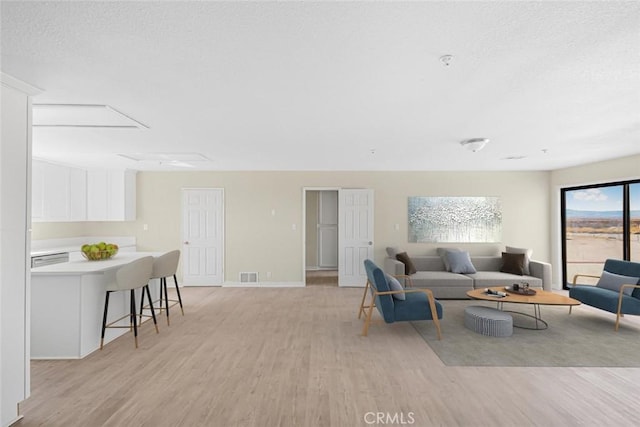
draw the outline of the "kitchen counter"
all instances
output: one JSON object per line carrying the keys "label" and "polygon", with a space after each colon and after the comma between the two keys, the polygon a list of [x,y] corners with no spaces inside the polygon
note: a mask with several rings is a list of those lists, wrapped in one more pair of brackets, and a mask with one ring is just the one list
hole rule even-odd
{"label": "kitchen counter", "polygon": [[31,273],[32,277],[46,275],[75,275],[91,273],[103,273],[107,271],[121,266],[134,260],[147,256],[158,256],[162,254],[161,252],[119,252],[113,258],[105,260],[89,261],[85,259],[77,260],[72,260],[68,262],[37,267],[31,269]]}
{"label": "kitchen counter", "polygon": [[110,243],[116,243],[119,247],[119,253],[126,251],[136,251],[136,238],[131,236],[82,236],[78,237],[40,240],[32,240],[31,245],[31,255],[32,257],[57,253],[64,253],[66,252],[70,254],[70,259],[83,259],[80,253],[82,245],[88,243],[96,243],[102,241]]}
{"label": "kitchen counter", "polygon": [[[31,359],[77,359],[85,357],[99,348],[102,319],[107,284],[115,279],[115,273],[119,267],[137,259],[147,256],[157,256],[163,254],[158,252],[123,252],[110,259],[97,261],[79,260],[33,268],[31,272]],[[108,322],[128,314],[130,309],[129,292],[113,292],[110,297],[109,305]],[[128,329],[106,329],[105,344],[128,332]],[[155,279],[149,282],[152,298],[159,295],[159,280]],[[140,302],[140,291],[136,291],[136,305]],[[127,319],[122,325],[128,325]]]}

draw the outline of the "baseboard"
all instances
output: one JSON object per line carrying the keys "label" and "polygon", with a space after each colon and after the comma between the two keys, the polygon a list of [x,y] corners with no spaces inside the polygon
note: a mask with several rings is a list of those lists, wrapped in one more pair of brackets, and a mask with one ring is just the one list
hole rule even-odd
{"label": "baseboard", "polygon": [[263,288],[267,287],[274,288],[301,287],[305,287],[305,284],[302,282],[258,282],[252,283],[230,282],[224,282],[223,287],[242,287]]}

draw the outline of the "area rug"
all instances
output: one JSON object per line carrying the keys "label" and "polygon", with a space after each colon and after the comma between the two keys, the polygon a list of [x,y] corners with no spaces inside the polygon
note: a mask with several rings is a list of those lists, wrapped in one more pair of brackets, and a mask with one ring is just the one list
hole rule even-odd
{"label": "area rug", "polygon": [[[640,319],[636,316],[627,316],[621,319],[619,331],[614,331],[615,315],[586,306],[574,307],[571,315],[567,307],[541,306],[542,317],[548,324],[548,330],[531,330],[514,328],[512,336],[503,338],[489,337],[476,333],[464,327],[464,307],[471,305],[495,307],[495,303],[465,300],[440,300],[444,308],[444,316],[441,321],[442,341],[437,340],[435,329],[431,321],[412,322],[414,327],[443,362],[446,366],[561,367],[640,367]],[[533,306],[516,304],[505,304],[504,309],[533,314]],[[531,325],[531,319],[518,315],[513,315],[515,324]]]}

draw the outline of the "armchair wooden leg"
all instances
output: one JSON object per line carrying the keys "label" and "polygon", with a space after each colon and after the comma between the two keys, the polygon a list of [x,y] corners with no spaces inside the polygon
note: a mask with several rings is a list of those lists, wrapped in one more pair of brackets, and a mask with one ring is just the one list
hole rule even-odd
{"label": "armchair wooden leg", "polygon": [[364,291],[360,307],[359,309],[358,318],[359,320],[361,317],[361,316],[365,309],[364,303],[365,303],[366,296],[370,285],[369,281],[367,280]]}
{"label": "armchair wooden leg", "polygon": [[370,325],[373,308],[375,305],[375,300],[373,300],[370,306],[368,311],[363,329],[362,335],[367,337],[368,331],[369,325]]}
{"label": "armchair wooden leg", "polygon": [[616,316],[615,331],[617,332],[618,331],[620,318],[622,315],[621,308],[622,310],[622,301],[623,293],[620,289],[617,307]]}
{"label": "armchair wooden leg", "polygon": [[432,316],[432,319],[437,332],[438,341],[439,339],[440,341],[442,337],[441,334],[441,329],[439,320],[437,310],[434,299],[433,299],[432,295],[428,295],[428,300]]}

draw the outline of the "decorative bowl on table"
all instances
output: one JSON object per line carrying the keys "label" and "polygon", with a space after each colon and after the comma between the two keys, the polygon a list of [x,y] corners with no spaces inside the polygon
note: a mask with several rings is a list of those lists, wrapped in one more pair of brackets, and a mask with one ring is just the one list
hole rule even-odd
{"label": "decorative bowl on table", "polygon": [[119,249],[117,245],[110,243],[101,242],[94,244],[86,244],[81,247],[81,252],[84,258],[90,261],[106,260],[111,258],[117,254]]}
{"label": "decorative bowl on table", "polygon": [[520,286],[505,286],[505,290],[509,293],[514,294],[529,296],[536,295],[536,291],[534,289],[530,289],[527,285],[526,287]]}

